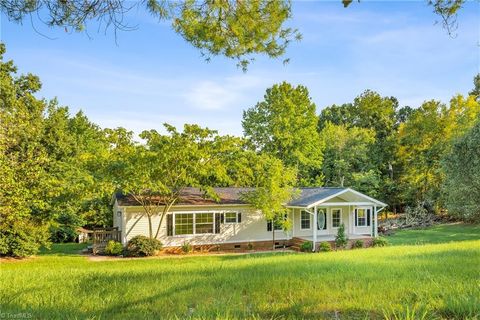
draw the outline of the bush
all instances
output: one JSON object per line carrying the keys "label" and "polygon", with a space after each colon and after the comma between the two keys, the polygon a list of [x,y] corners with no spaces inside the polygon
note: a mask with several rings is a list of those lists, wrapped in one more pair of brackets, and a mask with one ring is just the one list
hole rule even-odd
{"label": "bush", "polygon": [[249,242],[247,245],[247,249],[249,250],[253,250],[254,248],[254,247],[253,243]]}
{"label": "bush", "polygon": [[50,228],[51,237],[51,241],[56,243],[73,242],[77,239],[78,236],[77,229],[85,223],[76,213],[62,213],[56,220],[54,224]]}
{"label": "bush", "polygon": [[188,242],[185,242],[183,243],[181,248],[184,253],[189,253],[193,251],[193,249],[192,245]]}
{"label": "bush", "polygon": [[383,247],[388,246],[388,240],[386,238],[380,237],[376,237],[378,238],[374,238],[372,242],[372,247]]}
{"label": "bush", "polygon": [[107,255],[117,256],[122,254],[123,252],[123,245],[119,242],[111,240],[107,243],[107,244],[105,248],[104,253]]}
{"label": "bush", "polygon": [[312,252],[313,247],[313,243],[309,241],[305,242],[303,242],[300,247],[300,250],[303,252]]}
{"label": "bush", "polygon": [[321,242],[319,245],[319,249],[318,247],[319,252],[327,252],[332,251],[332,248],[330,243],[328,242]]}
{"label": "bush", "polygon": [[29,220],[23,219],[25,220],[11,222],[10,224],[2,223],[0,226],[0,255],[22,258],[34,255],[39,251],[40,247],[44,246],[48,248],[50,244],[48,228],[45,226],[35,224]]}
{"label": "bush", "polygon": [[345,225],[342,223],[338,229],[337,234],[335,240],[335,244],[337,248],[345,248],[348,242],[348,239],[345,233]]}
{"label": "bush", "polygon": [[126,252],[128,256],[141,257],[154,255],[156,252],[162,248],[162,244],[159,240],[140,235],[134,237],[127,242]]}
{"label": "bush", "polygon": [[352,248],[354,249],[363,248],[364,244],[365,243],[361,240],[357,240],[352,244]]}

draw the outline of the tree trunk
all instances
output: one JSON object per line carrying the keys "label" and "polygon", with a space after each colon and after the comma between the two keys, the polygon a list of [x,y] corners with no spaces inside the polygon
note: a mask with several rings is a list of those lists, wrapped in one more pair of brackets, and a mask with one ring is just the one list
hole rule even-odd
{"label": "tree trunk", "polygon": [[275,250],[275,227],[274,220],[272,220],[272,242],[273,250]]}
{"label": "tree trunk", "polygon": [[147,214],[148,219],[149,231],[149,236],[152,240],[153,239],[153,235],[152,220],[151,220],[152,218],[150,214]]}

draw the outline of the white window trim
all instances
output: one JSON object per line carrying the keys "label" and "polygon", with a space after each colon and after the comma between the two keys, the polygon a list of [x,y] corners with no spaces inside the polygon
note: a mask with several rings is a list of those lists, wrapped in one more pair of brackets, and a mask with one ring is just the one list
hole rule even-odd
{"label": "white window trim", "polygon": [[[312,216],[309,212],[305,210],[301,210],[300,213],[300,230],[311,230],[312,228]],[[306,212],[308,214],[309,218],[309,228],[302,228],[302,212]]]}
{"label": "white window trim", "polygon": [[[216,222],[215,217],[215,213],[219,213],[219,211],[210,211],[207,210],[203,211],[182,211],[174,212],[172,213],[173,217],[172,216],[173,222],[172,220],[173,228],[172,237],[191,237],[207,235],[215,235],[215,226]],[[175,224],[176,219],[175,219],[177,214],[193,214],[193,234],[176,234],[176,222]],[[213,233],[201,233],[197,234],[196,231],[196,214],[200,214],[203,213],[211,213],[213,216]]]}
{"label": "white window trim", "polygon": [[[343,209],[341,208],[331,208],[330,211],[331,228],[334,229],[338,229],[343,222]],[[340,223],[338,227],[334,227],[333,224],[333,211],[336,211],[334,210],[339,210],[340,212]]]}
{"label": "white window trim", "polygon": [[[240,223],[242,222],[238,222],[239,211],[225,211],[220,213],[224,214],[224,224],[229,225],[231,225]],[[235,213],[235,222],[227,222],[226,218],[226,214],[228,213]]]}
{"label": "white window trim", "polygon": [[[370,215],[372,215],[372,207],[357,207],[359,208],[355,208],[356,222],[356,227],[368,227],[368,223],[367,218],[368,220],[367,210],[370,210]],[[365,225],[360,225],[358,219],[359,218],[358,213],[358,209],[362,209],[365,210]]]}

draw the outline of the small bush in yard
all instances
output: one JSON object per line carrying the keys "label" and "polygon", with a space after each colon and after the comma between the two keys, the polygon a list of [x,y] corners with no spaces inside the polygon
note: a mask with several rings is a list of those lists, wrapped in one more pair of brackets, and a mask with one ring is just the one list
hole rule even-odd
{"label": "small bush in yard", "polygon": [[354,249],[363,248],[364,244],[365,243],[361,240],[357,240],[352,244],[352,248]]}
{"label": "small bush in yard", "polygon": [[319,250],[321,252],[327,252],[332,251],[332,248],[330,243],[328,242],[321,242],[319,245],[318,251]]}
{"label": "small bush in yard", "polygon": [[348,242],[348,239],[345,233],[345,226],[343,223],[339,226],[335,240],[335,244],[337,248],[345,248]]}
{"label": "small bush in yard", "polygon": [[110,255],[115,256],[121,255],[123,252],[123,245],[119,242],[111,240],[107,244],[104,251],[106,255]]}
{"label": "small bush in yard", "polygon": [[156,252],[162,248],[162,243],[157,239],[151,238],[144,236],[139,235],[134,237],[129,241],[127,245],[126,250],[127,255],[136,257],[149,256],[155,255]]}
{"label": "small bush in yard", "polygon": [[184,253],[189,253],[193,251],[193,249],[192,245],[188,242],[185,242],[183,243],[181,248]]}
{"label": "small bush in yard", "polygon": [[303,252],[312,252],[313,247],[313,243],[309,241],[305,242],[303,242],[300,247],[300,250]]}
{"label": "small bush in yard", "polygon": [[372,242],[372,247],[384,247],[388,245],[388,240],[382,237],[376,237],[378,238],[374,238]]}

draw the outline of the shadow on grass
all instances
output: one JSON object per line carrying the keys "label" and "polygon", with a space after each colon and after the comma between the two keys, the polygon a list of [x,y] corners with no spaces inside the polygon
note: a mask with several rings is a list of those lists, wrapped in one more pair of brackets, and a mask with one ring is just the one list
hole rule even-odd
{"label": "shadow on grass", "polygon": [[80,255],[82,250],[88,247],[88,243],[53,243],[50,249],[49,249],[42,247],[38,255],[43,256],[53,255],[58,256],[65,256]]}
{"label": "shadow on grass", "polygon": [[[81,271],[65,275],[65,283],[58,279],[58,292],[38,292],[40,302],[22,301],[21,296],[2,303],[2,313],[24,312],[31,313],[33,318],[52,319],[76,318],[103,319],[198,318],[209,319],[216,318],[307,319],[383,319],[382,307],[400,304],[409,305],[418,299],[432,300],[431,295],[411,297],[410,287],[400,283],[391,275],[380,274],[374,261],[338,258],[334,260],[310,259],[316,255],[305,255],[305,259],[288,259],[288,253],[273,253],[213,257],[212,262],[195,260],[172,260],[167,263],[163,260],[143,260],[140,265],[137,261],[109,262],[103,265],[85,264],[78,267]],[[438,272],[440,263],[444,268],[456,265],[455,259],[462,261],[475,261],[469,252],[454,249],[431,253],[413,252],[411,256],[397,258],[391,254],[384,258],[407,263],[388,265],[397,267],[397,272],[409,275],[416,258],[426,262],[424,268],[416,272],[441,279],[446,273]],[[467,300],[457,299],[438,312],[451,318],[462,318],[480,310],[468,294]],[[388,301],[389,294],[384,295],[380,291],[395,284],[401,287],[395,301]],[[369,298],[379,302],[373,305],[352,303],[355,295],[367,294]],[[329,302],[328,297],[331,293],[344,301]],[[344,287],[353,283],[359,283],[353,289],[350,294]],[[445,301],[455,298],[446,290],[445,297],[441,296]],[[239,261],[228,262],[242,258],[254,263],[249,264]],[[375,287],[370,288],[368,281],[379,281]],[[328,283],[327,287],[322,287],[319,283]],[[346,290],[339,296],[337,290]],[[309,290],[308,294],[303,294],[302,290]],[[48,281],[56,280],[52,275]],[[450,280],[456,282],[457,276]],[[388,285],[382,288],[382,282]]]}

